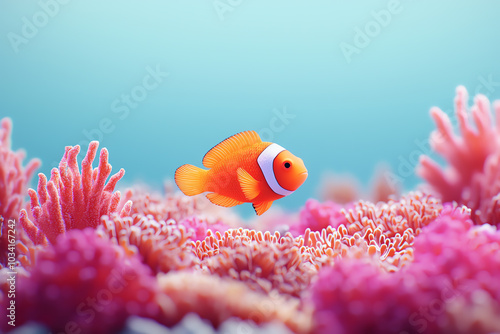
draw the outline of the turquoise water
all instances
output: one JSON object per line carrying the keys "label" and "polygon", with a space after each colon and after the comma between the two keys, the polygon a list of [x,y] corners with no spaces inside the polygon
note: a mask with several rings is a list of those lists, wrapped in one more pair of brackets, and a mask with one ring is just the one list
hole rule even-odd
{"label": "turquoise water", "polygon": [[[367,184],[377,163],[385,160],[392,168],[408,190],[420,181],[406,170],[412,167],[433,126],[428,113],[430,107],[436,105],[452,111],[455,86],[463,83],[472,95],[477,91],[493,98],[500,98],[500,2],[496,1],[288,1],[225,0],[221,1],[14,1],[0,0],[0,116],[11,116],[14,122],[14,148],[26,148],[29,157],[40,157],[43,162],[42,172],[47,173],[59,161],[66,145],[87,144],[89,139],[98,139],[110,152],[110,161],[116,171],[122,166],[126,171],[126,184],[140,180],[157,185],[172,177],[177,166],[188,163],[201,166],[202,155],[221,140],[238,132],[253,129],[301,157],[309,170],[309,178],[297,192],[278,203],[287,209],[296,208],[313,196],[324,171],[351,173]],[[245,205],[242,212],[252,212],[251,206]]]}

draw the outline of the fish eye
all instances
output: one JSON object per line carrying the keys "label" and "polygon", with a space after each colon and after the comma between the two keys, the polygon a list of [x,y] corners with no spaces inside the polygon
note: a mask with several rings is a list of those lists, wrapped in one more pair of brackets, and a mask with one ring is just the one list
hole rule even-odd
{"label": "fish eye", "polygon": [[285,161],[283,165],[284,167],[288,169],[289,168],[291,167],[291,162],[289,161]]}

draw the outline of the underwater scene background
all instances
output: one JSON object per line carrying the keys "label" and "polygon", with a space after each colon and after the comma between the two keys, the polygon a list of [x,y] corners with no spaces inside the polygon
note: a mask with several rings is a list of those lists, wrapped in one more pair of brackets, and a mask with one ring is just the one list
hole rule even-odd
{"label": "underwater scene background", "polygon": [[[500,101],[499,1],[326,1],[308,2],[225,0],[203,1],[74,1],[66,0],[0,1],[0,276],[1,330],[22,333],[163,333],[500,333],[500,231]],[[203,196],[184,196],[173,181],[175,170],[184,163],[199,166],[205,153],[222,140],[247,129],[257,131],[263,141],[278,143],[303,160],[308,171],[307,181],[291,195],[275,201],[270,210],[258,218],[249,202],[229,209],[213,205]]]}

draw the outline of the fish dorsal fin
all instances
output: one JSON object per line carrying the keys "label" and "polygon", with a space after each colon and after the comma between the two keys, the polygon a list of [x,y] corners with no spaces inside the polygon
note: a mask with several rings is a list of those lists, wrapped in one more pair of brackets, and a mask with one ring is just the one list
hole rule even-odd
{"label": "fish dorsal fin", "polygon": [[232,207],[244,203],[239,201],[232,198],[215,193],[210,193],[205,196],[212,202],[212,203],[220,206],[227,207]]}
{"label": "fish dorsal fin", "polygon": [[259,182],[252,177],[247,171],[242,168],[238,168],[237,173],[238,180],[241,188],[244,194],[248,201],[251,201],[259,195],[260,191],[259,186]]}
{"label": "fish dorsal fin", "polygon": [[274,201],[265,201],[267,202],[253,203],[253,207],[256,212],[256,214],[260,216],[270,208],[273,202]]}
{"label": "fish dorsal fin", "polygon": [[258,143],[262,142],[259,135],[254,131],[244,131],[230,137],[224,140],[209,151],[205,155],[203,159],[203,165],[207,168],[212,168],[216,163],[220,161],[225,157],[234,152],[242,148]]}

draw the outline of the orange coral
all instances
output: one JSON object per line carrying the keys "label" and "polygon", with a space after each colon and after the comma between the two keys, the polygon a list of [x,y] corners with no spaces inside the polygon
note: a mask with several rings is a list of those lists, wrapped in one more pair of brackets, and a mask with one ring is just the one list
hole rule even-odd
{"label": "orange coral", "polygon": [[292,298],[285,299],[277,293],[266,295],[252,291],[243,283],[213,276],[203,275],[192,273],[178,272],[180,273],[171,273],[159,277],[159,286],[164,295],[159,295],[157,299],[163,311],[163,322],[170,326],[179,322],[187,314],[193,312],[210,321],[214,326],[218,326],[226,320],[232,317],[253,321],[260,324],[277,320],[283,323],[296,333],[309,333],[311,326],[311,309],[302,310],[298,299]]}
{"label": "orange coral", "polygon": [[289,232],[283,237],[277,232],[273,235],[268,232],[264,233],[241,228],[226,231],[223,235],[218,232],[214,234],[209,231],[205,240],[194,243],[196,256],[201,260],[200,269],[222,277],[227,276],[247,283],[252,289],[268,293],[274,289],[282,293],[297,297],[309,284],[312,276],[316,271],[310,253],[302,252]]}
{"label": "orange coral", "polygon": [[123,247],[128,254],[137,254],[143,259],[141,260],[152,269],[154,273],[162,272],[166,273],[170,271],[192,267],[196,262],[197,258],[193,254],[189,238],[193,232],[184,226],[175,224],[172,220],[167,222],[154,220],[152,217],[146,217],[140,214],[134,214],[133,216],[121,217],[115,214],[110,217],[106,216],[101,217],[101,225],[98,229],[98,235],[109,238],[112,242]]}

